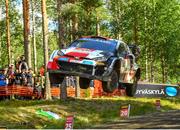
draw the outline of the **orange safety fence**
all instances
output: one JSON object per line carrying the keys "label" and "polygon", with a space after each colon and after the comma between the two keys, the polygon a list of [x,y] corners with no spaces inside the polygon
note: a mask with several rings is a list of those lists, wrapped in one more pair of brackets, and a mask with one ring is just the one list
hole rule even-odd
{"label": "orange safety fence", "polygon": [[[124,96],[126,95],[125,90],[126,89],[119,89],[119,88],[115,90],[111,93],[107,93],[103,91],[102,84],[102,82],[98,80],[95,80],[94,83],[94,87],[90,87],[87,89],[80,89],[80,97],[89,97],[96,98],[104,96],[108,97],[117,96]],[[76,93],[75,95],[76,92],[74,91],[76,91],[74,87],[69,86],[68,88],[67,86],[67,96],[70,97],[75,97]],[[60,95],[60,88],[58,87],[52,87],[51,90],[51,95],[55,97],[59,97]]]}
{"label": "orange safety fence", "polygon": [[[112,96],[125,96],[126,94],[124,89],[117,89],[113,92],[112,93],[108,93],[104,92],[102,86],[102,82],[98,80],[95,80],[94,83],[94,87],[91,87],[87,89],[80,89],[80,97],[90,97],[95,98],[105,96],[111,97]],[[39,97],[43,97],[42,92],[41,95],[39,95],[37,90],[32,87],[16,85],[11,85],[13,86],[0,86],[0,96],[9,96],[13,95],[24,96],[32,97],[30,96]],[[58,87],[52,87],[51,90],[51,95],[54,97],[59,97],[60,95],[60,88]],[[70,97],[75,97],[76,93],[75,87],[67,87],[67,96]]]}
{"label": "orange safety fence", "polygon": [[33,94],[33,88],[32,87],[22,86],[17,85],[13,85],[11,86],[1,86],[0,89],[0,96],[9,96],[13,95],[26,96],[32,96]]}

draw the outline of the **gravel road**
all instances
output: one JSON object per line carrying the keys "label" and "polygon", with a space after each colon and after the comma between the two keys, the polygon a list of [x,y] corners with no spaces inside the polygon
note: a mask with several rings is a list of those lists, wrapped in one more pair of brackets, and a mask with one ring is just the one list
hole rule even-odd
{"label": "gravel road", "polygon": [[105,124],[101,126],[97,126],[94,128],[109,129],[134,129],[138,128],[145,129],[159,129],[157,128],[166,129],[180,129],[180,110],[173,110],[175,111],[161,112],[157,112],[155,113],[142,116],[137,116],[128,118],[128,119],[116,121],[117,122],[110,122]]}

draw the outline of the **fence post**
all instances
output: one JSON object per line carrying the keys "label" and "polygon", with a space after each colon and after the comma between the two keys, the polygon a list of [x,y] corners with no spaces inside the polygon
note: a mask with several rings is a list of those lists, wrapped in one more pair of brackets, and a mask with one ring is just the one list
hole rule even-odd
{"label": "fence post", "polygon": [[67,98],[67,90],[66,81],[66,77],[64,77],[63,81],[60,88],[61,88],[60,91],[60,99],[62,100],[66,100]]}
{"label": "fence post", "polygon": [[79,80],[79,76],[76,76],[76,82],[75,91],[75,95],[76,97],[80,97],[80,91]]}

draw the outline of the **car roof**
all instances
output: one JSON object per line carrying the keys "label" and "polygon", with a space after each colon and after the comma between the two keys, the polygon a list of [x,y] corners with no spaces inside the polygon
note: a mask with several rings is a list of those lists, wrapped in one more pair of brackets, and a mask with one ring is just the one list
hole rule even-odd
{"label": "car roof", "polygon": [[83,39],[81,40],[85,39],[83,40],[87,39],[85,40],[91,40],[104,41],[110,41],[111,42],[112,40],[112,43],[116,43],[120,41],[119,40],[113,39],[107,37],[95,36],[84,36],[80,38],[79,39],[79,40]]}

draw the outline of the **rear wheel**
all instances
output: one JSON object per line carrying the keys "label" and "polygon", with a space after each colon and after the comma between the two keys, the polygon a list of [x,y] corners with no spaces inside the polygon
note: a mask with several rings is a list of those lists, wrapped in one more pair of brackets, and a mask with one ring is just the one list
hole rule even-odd
{"label": "rear wheel", "polygon": [[109,81],[105,81],[101,82],[103,83],[103,91],[107,92],[111,92],[110,93],[114,91],[114,90],[118,88],[119,84],[119,81],[117,80],[119,80],[117,72],[114,70],[113,70],[110,76],[110,80]]}
{"label": "rear wheel", "polygon": [[85,78],[81,78],[80,76],[79,81],[80,88],[85,89],[87,89],[89,87],[90,83],[90,79]]}
{"label": "rear wheel", "polygon": [[134,80],[132,84],[125,84],[126,90],[126,95],[132,97],[135,95],[137,87],[137,82],[138,80],[136,76],[134,76]]}

